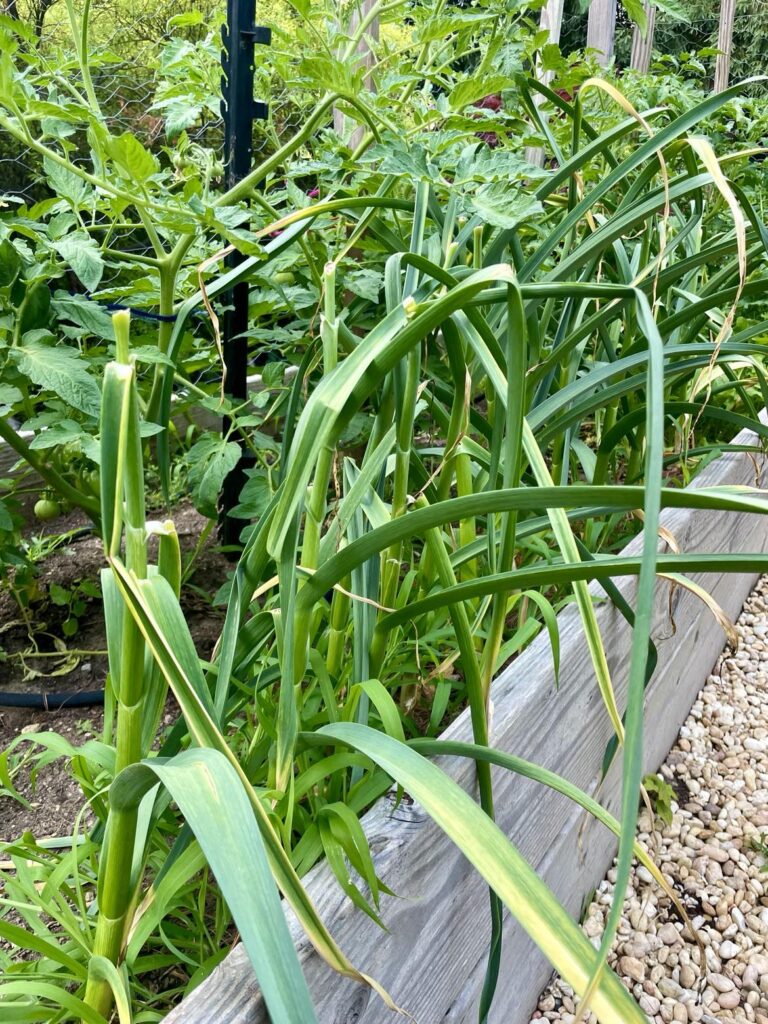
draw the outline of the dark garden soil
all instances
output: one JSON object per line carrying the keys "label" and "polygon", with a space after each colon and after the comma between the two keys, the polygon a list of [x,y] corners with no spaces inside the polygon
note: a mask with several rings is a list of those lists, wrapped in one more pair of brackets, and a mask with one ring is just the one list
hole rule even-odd
{"label": "dark garden soil", "polygon": [[[78,693],[102,690],[107,673],[104,622],[100,600],[88,599],[75,634],[64,641],[62,626],[70,612],[48,600],[53,583],[71,592],[83,581],[97,581],[105,563],[100,539],[88,530],[86,521],[77,513],[52,524],[56,534],[78,531],[77,535],[55,550],[40,565],[26,623],[16,599],[7,587],[0,594],[0,754],[18,735],[54,731],[76,745],[100,736],[103,725],[103,710],[100,704],[51,710],[10,707],[2,703],[4,693],[50,694],[54,692]],[[13,778],[15,787],[30,803],[29,809],[8,795],[0,795],[0,842],[14,839],[28,829],[38,838],[70,834],[76,816],[83,806],[82,792],[67,770],[66,762],[58,760],[40,771],[33,789],[26,769]],[[200,656],[208,657],[219,634],[223,611],[211,607],[211,598],[233,566],[218,549],[215,531],[195,558],[192,573],[182,589],[182,605]],[[185,559],[189,558],[207,521],[188,504],[181,504],[172,513]],[[174,701],[169,697],[163,725],[170,725],[178,714]],[[29,746],[23,744],[16,748],[12,762]],[[35,657],[34,643],[40,653],[57,655],[53,657]]]}

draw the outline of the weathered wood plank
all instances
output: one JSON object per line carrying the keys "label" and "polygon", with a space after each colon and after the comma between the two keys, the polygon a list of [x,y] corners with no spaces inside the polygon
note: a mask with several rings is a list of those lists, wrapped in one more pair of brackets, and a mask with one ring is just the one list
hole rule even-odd
{"label": "weathered wood plank", "polygon": [[[422,1024],[467,1024],[475,1020],[488,937],[487,891],[469,865],[416,804],[393,809],[392,797],[385,797],[363,819],[380,876],[401,898],[385,900],[382,914],[390,932],[385,934],[346,901],[325,865],[318,865],[306,879],[311,895],[341,946]],[[576,610],[571,606],[560,614],[562,680],[555,691],[548,640],[542,635],[497,679],[493,688],[492,744],[553,769],[592,794],[597,790],[601,762],[611,731],[599,697]],[[499,770],[496,774],[496,805],[500,825],[574,915],[578,913],[583,896],[602,879],[615,851],[614,837],[563,797]],[[647,694],[646,770],[654,770],[664,758],[723,645],[724,637],[700,601],[680,588],[672,595],[674,630],[668,617],[668,583],[659,581],[653,636],[659,649],[659,666]],[[248,960],[239,946],[192,995],[165,1019],[166,1024],[263,1024],[267,1019]],[[526,1024],[551,968],[527,936],[508,917],[498,997],[491,1019],[494,1024]],[[394,1019],[372,992],[334,975],[319,960],[288,913],[321,1024],[383,1024]],[[662,520],[684,551],[768,551],[768,517],[668,510]],[[620,703],[624,702],[631,634],[622,616],[606,601],[597,611]],[[756,482],[756,464],[747,454],[730,452],[711,465],[698,477],[697,486]],[[757,575],[713,575],[698,577],[732,617],[737,614]],[[616,764],[600,788],[599,799],[615,813],[618,809],[620,773]],[[473,769],[467,762],[442,760],[443,767],[468,790],[473,788]],[[446,738],[472,739],[466,713],[445,732]],[[632,603],[636,581],[626,578],[616,583]],[[768,459],[759,459],[760,482],[768,478]],[[744,433],[737,441],[749,444],[754,438]],[[627,553],[638,551],[638,540],[628,546]]]}
{"label": "weathered wood plank", "polygon": [[[366,32],[360,40],[357,46],[356,53],[361,57],[363,65],[370,71],[374,66],[376,61],[376,56],[370,45],[371,40],[379,41],[380,22],[377,16],[370,23]],[[351,35],[355,33],[363,20],[367,18],[374,6],[374,0],[361,0],[357,7],[353,10],[346,30]],[[347,119],[342,111],[338,108],[334,108],[333,113],[334,129],[342,139],[348,129]],[[366,126],[359,122],[351,133],[347,144],[349,149],[354,152],[364,137]],[[370,73],[366,75],[365,84],[366,90],[375,91],[373,77]]]}
{"label": "weathered wood plank", "polygon": [[[540,13],[540,30],[549,32],[547,43],[559,45],[561,33],[564,4],[564,0],[548,0]],[[525,149],[525,159],[530,163],[539,167],[544,167],[545,151],[541,146],[532,146]],[[549,85],[555,75],[553,71],[543,71],[540,54],[536,59],[535,75],[544,85]],[[536,93],[534,97],[537,107],[541,107],[544,103],[544,98],[540,93]]]}
{"label": "weathered wood plank", "polygon": [[616,14],[616,0],[592,0],[589,8],[586,46],[597,51],[596,58],[599,64],[603,66],[609,65],[613,57],[614,49]]}
{"label": "weathered wood plank", "polygon": [[645,0],[644,9],[647,20],[646,30],[644,34],[636,23],[633,31],[630,67],[634,70],[644,73],[649,71],[654,41],[656,8],[650,0]]}
{"label": "weathered wood plank", "polygon": [[729,83],[736,4],[736,0],[721,0],[717,47],[718,53],[716,59],[713,90],[717,93],[724,91]]}

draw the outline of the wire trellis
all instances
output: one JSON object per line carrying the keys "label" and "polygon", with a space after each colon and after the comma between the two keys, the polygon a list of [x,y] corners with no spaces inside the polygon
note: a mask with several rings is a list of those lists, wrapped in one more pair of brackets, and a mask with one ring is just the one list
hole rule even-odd
{"label": "wire trellis", "polygon": [[[133,0],[129,5],[102,1],[92,6],[91,29],[91,68],[95,91],[110,130],[115,134],[129,132],[154,151],[173,144],[174,138],[166,133],[168,101],[163,101],[163,86],[178,87],[181,105],[186,104],[185,87],[194,92],[192,103],[199,105],[199,116],[184,128],[188,142],[221,157],[223,142],[223,126],[220,114],[220,27],[225,13],[221,0]],[[270,124],[254,123],[254,158],[264,157],[302,125],[303,108],[266,57],[261,57],[257,64],[256,98],[269,98]],[[0,172],[3,192],[30,204],[47,196],[40,161],[32,151],[13,141],[0,138]],[[43,68],[46,60],[53,64],[72,53],[66,21],[56,0],[18,0],[16,8],[21,20],[33,25],[41,2],[46,8],[38,52]],[[37,84],[37,92],[46,99],[44,73]],[[0,0],[0,11],[8,8],[8,0]]]}

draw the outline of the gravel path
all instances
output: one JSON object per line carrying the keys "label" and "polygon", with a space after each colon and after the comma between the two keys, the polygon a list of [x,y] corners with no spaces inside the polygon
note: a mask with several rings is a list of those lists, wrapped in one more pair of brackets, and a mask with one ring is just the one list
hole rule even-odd
{"label": "gravel path", "polygon": [[[698,697],[661,772],[678,795],[672,824],[656,832],[646,812],[641,816],[639,837],[683,899],[705,949],[705,964],[696,943],[645,868],[635,866],[617,940],[610,961],[652,1021],[713,1024],[730,1021],[768,1023],[768,847],[760,851],[761,836],[768,845],[768,579],[764,577],[750,597],[736,626],[740,637],[737,651],[727,648]],[[542,995],[533,1019],[573,1024],[575,1004],[572,989],[556,977]],[[612,869],[597,891],[584,919],[584,931],[598,947],[616,876]]]}

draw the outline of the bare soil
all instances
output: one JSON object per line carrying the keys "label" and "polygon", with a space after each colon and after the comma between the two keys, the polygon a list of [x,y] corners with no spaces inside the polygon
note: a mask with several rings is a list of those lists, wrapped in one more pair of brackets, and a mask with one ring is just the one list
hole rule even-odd
{"label": "bare soil", "polygon": [[[11,589],[3,587],[0,596],[0,753],[19,735],[53,731],[76,745],[100,736],[103,725],[103,709],[100,702],[87,706],[52,709],[10,707],[2,702],[9,693],[40,694],[102,691],[107,673],[106,645],[103,613],[100,600],[89,600],[75,635],[65,640],[61,627],[69,612],[48,600],[52,583],[71,590],[83,581],[97,581],[105,563],[100,538],[87,530],[87,522],[77,513],[54,523],[56,535],[73,530],[83,531],[58,548],[40,565],[35,597],[25,620]],[[13,783],[31,805],[28,809],[10,796],[0,794],[0,842],[12,840],[28,829],[38,838],[70,834],[74,819],[84,803],[82,792],[70,775],[65,762],[57,761],[40,771],[33,789],[26,770]],[[203,658],[209,657],[220,630],[223,612],[211,606],[211,599],[233,566],[218,549],[215,530],[194,560],[192,571],[182,590],[182,606],[198,651]],[[185,559],[190,558],[207,520],[186,503],[172,511]],[[178,713],[174,701],[169,698],[164,725],[171,725]],[[38,652],[62,656],[35,657]],[[26,743],[15,749],[20,754]]]}

